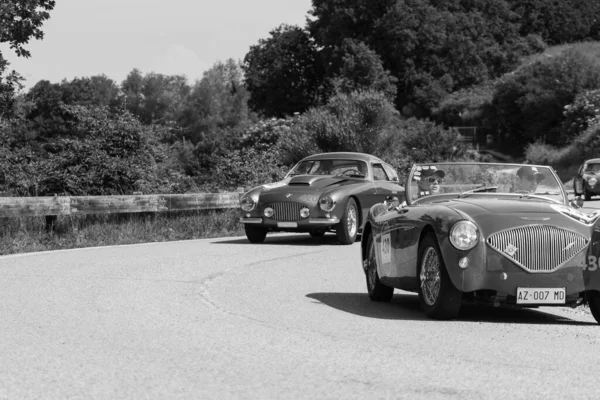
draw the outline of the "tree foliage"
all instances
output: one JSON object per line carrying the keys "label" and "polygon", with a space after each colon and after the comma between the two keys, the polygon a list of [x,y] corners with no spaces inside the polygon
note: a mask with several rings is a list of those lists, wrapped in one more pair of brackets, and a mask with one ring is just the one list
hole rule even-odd
{"label": "tree foliage", "polygon": [[[24,47],[31,38],[41,40],[43,36],[42,25],[50,16],[49,12],[55,7],[55,0],[1,0],[0,5],[0,43],[8,43],[10,48],[20,57],[30,57],[30,52]],[[15,71],[7,72],[9,64],[0,50],[0,116],[9,112],[12,106],[16,92],[22,88],[22,77]]]}
{"label": "tree foliage", "polygon": [[269,38],[259,40],[258,44],[252,46],[244,59],[245,84],[250,93],[249,103],[253,110],[267,117],[275,117],[279,118],[306,111],[310,107],[320,104],[322,91],[322,70],[318,51],[314,42],[306,31],[296,26],[290,26],[284,24],[271,31]]}
{"label": "tree foliage", "polygon": [[559,1],[545,0],[507,0],[511,7],[520,17],[520,34],[524,36],[535,34],[541,36],[546,43],[553,45],[589,40],[599,40],[600,36],[600,2],[585,0],[563,0]]}

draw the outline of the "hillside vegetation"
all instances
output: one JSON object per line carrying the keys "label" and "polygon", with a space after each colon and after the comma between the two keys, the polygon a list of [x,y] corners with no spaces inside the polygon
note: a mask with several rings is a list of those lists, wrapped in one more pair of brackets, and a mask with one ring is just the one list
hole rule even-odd
{"label": "hillside vegetation", "polygon": [[[554,165],[566,180],[576,164],[595,153],[600,117],[600,18],[600,3],[581,0],[442,0],[355,0],[351,2],[314,0],[305,26],[280,25],[250,48],[243,60],[218,61],[193,84],[182,76],[132,70],[120,84],[103,75],[77,78],[56,83],[41,80],[25,91],[18,71],[11,71],[0,51],[0,191],[15,196],[209,192],[235,190],[278,180],[301,156],[324,151],[361,151],[376,154],[397,168],[402,177],[414,161],[489,160],[475,150],[478,145],[522,161]],[[46,0],[7,0],[0,22],[0,43],[6,43],[21,56],[30,56],[25,47],[30,39],[43,39],[43,23],[51,17],[55,2]],[[459,127],[477,127],[477,143],[467,144],[460,140]]]}

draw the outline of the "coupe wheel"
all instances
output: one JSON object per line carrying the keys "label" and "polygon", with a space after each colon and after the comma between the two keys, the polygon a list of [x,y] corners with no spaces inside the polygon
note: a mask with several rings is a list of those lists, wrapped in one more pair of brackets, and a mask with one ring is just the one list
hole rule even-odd
{"label": "coupe wheel", "polygon": [[418,259],[419,283],[419,300],[424,313],[429,317],[435,319],[454,319],[458,314],[462,300],[462,294],[459,290],[455,288],[449,277],[436,240],[434,234],[427,234],[419,244]]}
{"label": "coupe wheel", "polygon": [[586,292],[586,298],[592,314],[597,322],[600,323],[600,292],[593,290],[591,291]]}
{"label": "coupe wheel", "polygon": [[246,235],[248,239],[251,243],[263,243],[266,237],[267,232],[265,229],[257,227],[247,224],[245,224],[244,227]]}
{"label": "coupe wheel", "polygon": [[390,301],[393,296],[394,288],[382,284],[378,276],[375,249],[375,243],[372,235],[369,234],[367,245],[367,257],[363,264],[366,277],[366,282],[369,298],[374,301],[381,301],[386,302]]}
{"label": "coupe wheel", "polygon": [[343,244],[351,244],[355,242],[357,237],[358,229],[358,209],[355,201],[353,198],[349,198],[345,205],[344,211],[341,218],[340,222],[337,226],[336,231],[338,240]]}

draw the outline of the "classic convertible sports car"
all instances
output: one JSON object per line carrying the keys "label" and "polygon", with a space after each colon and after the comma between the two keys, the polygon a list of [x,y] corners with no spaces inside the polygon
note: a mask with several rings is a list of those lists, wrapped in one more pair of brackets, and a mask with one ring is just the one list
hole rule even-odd
{"label": "classic convertible sports car", "polygon": [[418,293],[421,308],[427,316],[436,319],[451,319],[457,316],[463,302],[487,302],[498,306],[502,304],[520,307],[555,306],[577,306],[588,303],[596,320],[600,323],[600,238],[599,211],[587,214],[578,209],[582,203],[580,197],[569,202],[565,188],[552,168],[545,166],[481,163],[437,163],[414,165],[406,181],[406,202],[391,199],[373,206],[368,215],[361,242],[362,265],[365,273],[369,297],[375,301],[390,301],[395,288]]}
{"label": "classic convertible sports car", "polygon": [[397,173],[391,166],[374,156],[361,153],[339,153],[323,153],[304,158],[291,169],[282,181],[257,187],[244,194],[240,200],[242,216],[240,222],[244,224],[246,236],[251,243],[263,243],[268,232],[309,232],[313,237],[323,236],[327,231],[335,230],[338,240],[343,244],[355,243],[358,233],[362,230],[367,212],[374,204],[384,201],[389,195],[404,198],[404,189],[400,184]]}

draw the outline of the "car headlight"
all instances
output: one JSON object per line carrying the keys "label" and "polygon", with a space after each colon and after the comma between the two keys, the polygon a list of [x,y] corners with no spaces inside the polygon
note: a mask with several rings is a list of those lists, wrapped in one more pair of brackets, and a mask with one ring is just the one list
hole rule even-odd
{"label": "car headlight", "polygon": [[246,196],[242,198],[240,203],[241,205],[242,210],[246,212],[252,211],[256,206],[256,202],[254,198],[250,196]]}
{"label": "car headlight", "polygon": [[335,208],[336,204],[336,202],[329,196],[325,196],[319,199],[319,206],[322,210],[326,212],[330,212]]}
{"label": "car headlight", "polygon": [[479,235],[477,226],[473,223],[465,220],[455,223],[450,232],[450,241],[454,247],[460,250],[468,250],[472,248],[477,244]]}
{"label": "car headlight", "polygon": [[588,181],[589,184],[593,186],[594,185],[597,183],[597,179],[595,178],[590,178]]}

